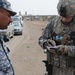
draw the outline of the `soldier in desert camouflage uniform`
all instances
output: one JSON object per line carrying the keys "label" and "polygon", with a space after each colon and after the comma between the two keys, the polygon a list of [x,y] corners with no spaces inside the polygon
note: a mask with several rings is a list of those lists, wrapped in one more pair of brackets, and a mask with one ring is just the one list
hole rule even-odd
{"label": "soldier in desert camouflage uniform", "polygon": [[[52,70],[52,75],[71,75],[75,75],[75,0],[59,0],[57,7],[58,11],[58,12],[60,16],[56,16],[56,17],[50,20],[50,22],[45,29],[42,35],[39,39],[39,43],[42,48],[45,49],[48,47],[46,46],[51,46],[55,47],[55,45],[58,49],[57,51],[52,49],[52,51],[48,53],[47,62],[48,60],[48,66],[47,70],[49,73],[49,65],[51,64],[53,66]],[[49,74],[47,75],[51,75],[51,74]]]}
{"label": "soldier in desert camouflage uniform", "polygon": [[[9,50],[6,46],[3,40],[3,38],[1,34],[0,35],[0,75],[14,75],[14,71],[11,61],[9,57]],[[7,29],[7,26],[10,25],[8,24],[12,22],[11,16],[13,16],[17,13],[13,11],[12,11],[10,3],[6,0],[0,0],[0,29]]]}

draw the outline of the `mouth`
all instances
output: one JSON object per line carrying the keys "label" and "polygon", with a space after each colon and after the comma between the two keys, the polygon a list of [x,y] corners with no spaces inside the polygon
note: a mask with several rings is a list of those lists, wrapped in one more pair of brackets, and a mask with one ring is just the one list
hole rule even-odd
{"label": "mouth", "polygon": [[9,26],[10,22],[9,22],[7,26]]}

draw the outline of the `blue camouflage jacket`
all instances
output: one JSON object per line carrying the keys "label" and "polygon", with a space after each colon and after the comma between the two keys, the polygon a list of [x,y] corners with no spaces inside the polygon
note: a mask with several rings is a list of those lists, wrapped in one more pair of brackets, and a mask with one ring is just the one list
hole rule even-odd
{"label": "blue camouflage jacket", "polygon": [[0,33],[0,75],[14,75],[13,65],[12,67],[11,61],[9,57],[9,51],[5,44],[3,40],[3,37]]}

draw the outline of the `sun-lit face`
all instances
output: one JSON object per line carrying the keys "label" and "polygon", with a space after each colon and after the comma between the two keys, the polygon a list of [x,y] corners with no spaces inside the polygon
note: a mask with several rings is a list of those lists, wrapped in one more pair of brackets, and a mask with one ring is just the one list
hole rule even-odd
{"label": "sun-lit face", "polygon": [[0,12],[0,29],[6,29],[10,22],[12,22],[10,13],[6,10],[5,9],[1,9]]}
{"label": "sun-lit face", "polygon": [[68,22],[72,21],[73,17],[69,17],[65,18],[66,17],[61,17],[61,20],[64,22]]}

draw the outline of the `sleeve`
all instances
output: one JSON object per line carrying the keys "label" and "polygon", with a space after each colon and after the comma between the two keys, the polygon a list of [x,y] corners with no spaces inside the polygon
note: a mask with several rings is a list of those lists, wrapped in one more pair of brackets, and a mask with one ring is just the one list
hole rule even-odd
{"label": "sleeve", "polygon": [[53,25],[52,21],[48,24],[47,25],[43,32],[41,37],[39,38],[39,42],[38,42],[40,46],[44,49],[44,43],[47,42],[48,39],[51,39],[52,34],[53,30]]}
{"label": "sleeve", "polygon": [[68,51],[67,49],[68,56],[73,57],[75,57],[75,46],[67,46],[68,48],[67,47]]}

